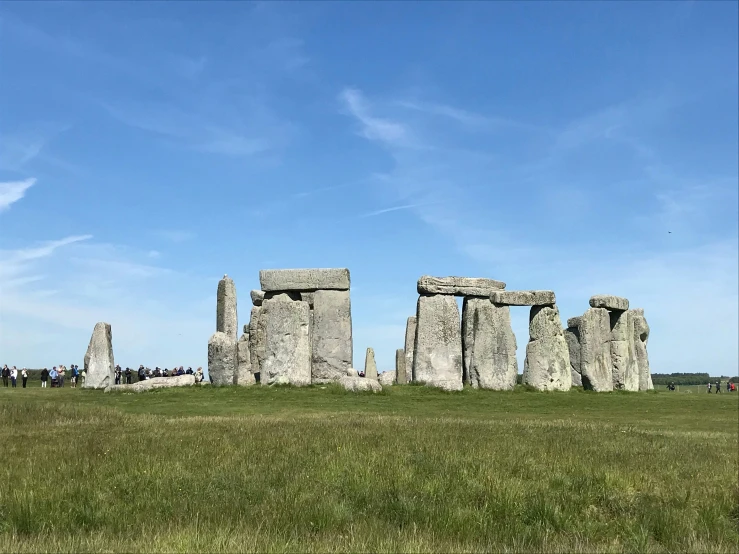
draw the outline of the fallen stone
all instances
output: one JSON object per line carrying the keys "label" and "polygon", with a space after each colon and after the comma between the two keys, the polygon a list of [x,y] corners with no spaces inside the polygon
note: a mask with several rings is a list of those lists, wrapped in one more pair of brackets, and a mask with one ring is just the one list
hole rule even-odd
{"label": "fallen stone", "polygon": [[226,275],[219,281],[217,291],[217,312],[216,331],[224,333],[236,342],[238,335],[237,302],[235,285],[232,279]]}
{"label": "fallen stone", "polygon": [[263,302],[265,296],[265,292],[261,290],[251,290],[250,294],[253,306],[261,306]]}
{"label": "fallen stone", "polygon": [[568,347],[563,334],[558,308],[554,306],[532,306],[530,314],[529,332],[530,339],[527,345],[523,376],[523,383],[543,391],[565,391],[571,388],[572,381]]}
{"label": "fallen stone", "polygon": [[264,355],[260,369],[260,381],[261,385],[286,384],[302,386],[311,384],[311,361],[309,327],[309,305],[301,301],[285,301],[278,299],[270,299],[264,301],[259,319],[259,326],[264,331]]}
{"label": "fallen stone", "polygon": [[411,382],[413,379],[412,369],[413,371],[413,361],[415,344],[416,328],[416,316],[410,316],[407,321],[405,336],[406,376],[406,382]]}
{"label": "fallen stone", "polygon": [[95,326],[84,359],[84,370],[86,373],[86,378],[83,382],[83,388],[100,389],[104,389],[109,386],[114,382],[114,374],[115,368],[112,344],[112,329],[110,323],[98,322]]}
{"label": "fallen stone", "polygon": [[595,295],[590,298],[589,303],[592,308],[604,308],[610,310],[619,310],[624,311],[629,309],[629,303],[628,299],[611,295]]}
{"label": "fallen stone", "polygon": [[[314,293],[314,301],[313,318],[310,330],[311,335],[312,378],[319,379],[339,379],[344,373],[347,368],[353,367],[353,347],[350,291],[320,290]],[[307,306],[308,302],[302,302]]]}
{"label": "fallen stone", "polygon": [[462,390],[462,353],[460,315],[454,296],[436,295],[433,296],[420,296],[417,305],[417,324],[415,348],[413,359],[413,377],[415,381],[447,390]]}
{"label": "fallen stone", "polygon": [[378,375],[374,353],[374,348],[368,347],[366,351],[364,371],[365,375],[365,378],[377,380],[378,379]]}
{"label": "fallen stone", "polygon": [[517,342],[511,326],[510,315],[510,310],[508,306],[497,306],[486,300],[476,308],[472,325],[474,338],[473,342],[474,346],[470,354],[469,384],[474,388],[498,390],[512,390],[516,384],[518,369],[516,354]]}
{"label": "fallen stone", "polygon": [[599,392],[613,391],[612,377],[612,364],[610,352],[610,318],[608,312],[605,308],[589,308],[581,318],[579,327],[580,335],[580,363],[583,389]]}
{"label": "fallen stone", "polygon": [[582,382],[580,364],[580,335],[578,327],[570,325],[573,319],[579,320],[579,318],[570,318],[568,321],[568,328],[564,330],[563,334],[568,347],[570,363],[572,383],[572,386],[582,387]]}
{"label": "fallen stone", "polygon": [[358,377],[343,376],[337,381],[341,386],[348,391],[357,392],[371,391],[372,392],[379,392],[382,390],[382,386],[377,380]]}
{"label": "fallen stone", "polygon": [[259,322],[263,307],[259,306],[253,306],[251,310],[249,326],[249,344],[251,371],[255,374],[260,374],[262,362],[264,358],[264,345],[265,341],[264,332],[264,326],[260,327]]}
{"label": "fallen stone", "polygon": [[396,381],[396,371],[385,371],[379,375],[378,380],[379,384],[383,386],[389,386],[393,385]]}
{"label": "fallen stone", "polygon": [[208,374],[213,385],[233,385],[237,364],[237,342],[223,332],[218,331],[211,336],[208,345]]}
{"label": "fallen stone", "polygon": [[555,294],[553,291],[543,290],[517,291],[503,291],[495,291],[491,293],[490,298],[491,302],[499,305],[518,306],[530,306],[551,305],[555,305]]}
{"label": "fallen stone", "polygon": [[645,391],[653,389],[647,350],[647,346],[650,330],[649,326],[643,314],[643,309],[628,310],[632,314],[633,322],[634,351],[635,353],[636,369],[638,376],[638,391]]}
{"label": "fallen stone", "polygon": [[406,371],[406,362],[405,353],[404,349],[396,349],[396,370],[395,368],[396,375],[396,384],[402,385],[407,384]]}
{"label": "fallen stone", "polygon": [[130,384],[112,385],[105,390],[116,391],[143,392],[156,389],[165,388],[191,386],[195,385],[195,376],[191,374],[171,377],[160,377],[148,379]]}
{"label": "fallen stone", "polygon": [[629,311],[610,311],[611,340],[610,349],[612,367],[613,390],[639,391],[639,372],[636,357],[634,338],[634,314]]}
{"label": "fallen stone", "polygon": [[440,278],[429,276],[422,276],[418,281],[417,286],[417,290],[420,295],[435,295],[472,296],[483,297],[488,298],[493,291],[504,289],[506,285],[503,282],[485,278],[447,277]]}
{"label": "fallen stone", "polygon": [[237,343],[237,368],[234,374],[234,385],[245,386],[250,386],[256,384],[254,373],[252,371],[249,339],[248,326],[245,325],[243,334]]}
{"label": "fallen stone", "polygon": [[303,292],[321,290],[350,290],[350,274],[347,268],[334,268],[324,269],[318,268],[316,269],[294,269],[260,270],[260,283],[262,291],[298,291]]}

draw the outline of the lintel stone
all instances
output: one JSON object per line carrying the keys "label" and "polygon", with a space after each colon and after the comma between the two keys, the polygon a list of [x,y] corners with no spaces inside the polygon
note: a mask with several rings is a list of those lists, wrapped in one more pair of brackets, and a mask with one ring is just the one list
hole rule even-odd
{"label": "lintel stone", "polygon": [[615,310],[624,311],[629,309],[629,303],[628,299],[621,297],[610,295],[595,295],[590,298],[589,304],[592,308],[604,308],[610,310]]}
{"label": "lintel stone", "polygon": [[296,291],[337,290],[350,290],[350,274],[348,268],[316,268],[314,269],[278,269],[260,270],[260,285],[262,290],[267,292],[274,291]]}
{"label": "lintel stone", "polygon": [[420,295],[427,295],[436,294],[458,296],[467,296],[484,297],[488,298],[493,291],[505,289],[506,283],[492,279],[482,278],[452,277],[442,277],[422,276],[418,281],[417,286],[417,290]]}
{"label": "lintel stone", "polygon": [[514,291],[508,291],[503,290],[491,292],[490,299],[494,304],[500,305],[517,306],[532,306],[555,305],[555,295],[554,291],[544,290]]}

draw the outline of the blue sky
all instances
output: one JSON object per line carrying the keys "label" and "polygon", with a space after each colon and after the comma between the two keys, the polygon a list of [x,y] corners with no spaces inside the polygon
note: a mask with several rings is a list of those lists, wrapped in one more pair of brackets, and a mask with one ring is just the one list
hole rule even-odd
{"label": "blue sky", "polygon": [[[215,293],[218,279],[227,272],[238,285],[240,325],[248,323],[250,289],[257,288],[260,268],[349,267],[352,275],[355,365],[362,368],[366,346],[374,346],[380,370],[393,369],[395,349],[403,347],[405,320],[415,312],[417,278],[423,274],[489,277],[505,281],[510,289],[554,289],[563,319],[583,313],[593,293],[628,296],[633,307],[643,307],[652,330],[649,347],[653,372],[696,371],[737,374],[737,330],[738,26],[736,2],[371,3],[107,2],[10,2],[0,12],[0,363],[33,367],[81,363],[95,322],[112,323],[116,361],[124,366],[207,365],[207,339],[215,329]],[[522,362],[528,336],[526,308],[511,310]]]}

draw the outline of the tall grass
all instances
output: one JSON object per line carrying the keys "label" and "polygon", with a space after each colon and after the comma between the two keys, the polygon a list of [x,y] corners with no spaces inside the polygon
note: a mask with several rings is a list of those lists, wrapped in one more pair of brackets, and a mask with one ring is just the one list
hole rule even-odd
{"label": "tall grass", "polygon": [[163,390],[144,394],[115,394],[67,389],[0,390],[0,544],[1,551],[235,551],[306,552],[340,551],[667,552],[737,552],[739,516],[737,478],[737,395],[616,394],[465,391],[451,394],[418,387],[395,387],[381,395],[351,394],[331,386],[302,389],[279,388]]}

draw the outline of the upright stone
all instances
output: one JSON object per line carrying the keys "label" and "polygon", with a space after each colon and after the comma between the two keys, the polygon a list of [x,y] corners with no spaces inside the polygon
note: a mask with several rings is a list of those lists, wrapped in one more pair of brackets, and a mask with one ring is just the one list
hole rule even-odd
{"label": "upright stone", "polygon": [[337,380],[346,375],[346,369],[353,367],[353,346],[350,292],[335,290],[317,290],[313,296],[314,306],[311,332],[312,340],[312,378]]}
{"label": "upright stone", "polygon": [[405,353],[404,349],[396,349],[396,358],[395,362],[396,368],[396,384],[402,385],[407,384],[406,371],[406,360]]}
{"label": "upright stone", "polygon": [[234,375],[234,385],[245,386],[255,385],[255,377],[252,371],[249,338],[248,325],[245,325],[242,335],[237,344],[237,369]]}
{"label": "upright stone", "polygon": [[563,333],[568,347],[572,382],[572,386],[582,387],[581,369],[580,364],[580,334],[579,327],[576,325],[570,325],[570,320],[568,320],[568,327]]}
{"label": "upright stone", "polygon": [[208,345],[208,372],[212,385],[233,385],[237,366],[237,342],[225,333],[218,331],[211,336]]}
{"label": "upright stone", "polygon": [[523,382],[539,390],[557,390],[562,391],[570,389],[572,382],[568,347],[563,334],[558,308],[554,306],[535,306],[531,308],[529,330],[530,338],[527,345],[523,376]]}
{"label": "upright stone", "polygon": [[112,344],[112,329],[110,323],[98,322],[95,326],[84,359],[84,369],[86,373],[86,378],[84,382],[84,388],[100,389],[104,389],[109,386],[113,385],[115,368]]}
{"label": "upright stone", "polygon": [[406,382],[410,382],[414,379],[412,374],[416,329],[416,316],[410,316],[407,321],[405,336],[405,353],[406,361],[405,365],[406,369]]}
{"label": "upright stone", "polygon": [[377,368],[373,348],[368,347],[366,351],[364,371],[365,377],[366,378],[377,380],[378,376]]}
{"label": "upright stone", "polygon": [[509,307],[495,305],[486,300],[476,307],[471,325],[473,329],[473,347],[470,353],[470,368],[468,376],[470,385],[475,388],[498,390],[512,390],[516,384],[518,369],[516,356],[517,342],[511,326]]}
{"label": "upright stone", "polygon": [[258,326],[264,334],[264,355],[260,369],[260,381],[262,385],[282,384],[307,385],[311,383],[311,366],[309,324],[309,305],[301,301],[294,301],[285,295],[281,295],[263,302]]}
{"label": "upright stone", "polygon": [[639,391],[639,372],[636,357],[634,338],[634,319],[631,311],[621,311],[615,310],[610,312],[611,341],[610,350],[612,365],[612,378],[614,390]]}
{"label": "upright stone", "polygon": [[265,296],[265,292],[261,290],[252,290],[250,293],[251,301],[252,299],[253,306],[261,306],[263,302]]}
{"label": "upright stone", "polygon": [[477,386],[472,383],[471,374],[472,355],[473,355],[475,335],[475,318],[478,308],[490,305],[490,301],[486,298],[478,297],[465,297],[463,300],[462,309],[461,330],[463,354],[463,383],[468,385]]}
{"label": "upright stone", "polygon": [[610,352],[610,320],[608,311],[604,308],[589,308],[580,319],[580,363],[583,388],[600,392],[613,391],[612,372],[612,364]]}
{"label": "upright stone", "polygon": [[653,389],[647,351],[647,345],[650,329],[641,309],[629,310],[632,315],[633,321],[633,331],[636,363],[638,376],[638,391],[644,391]]}
{"label": "upright stone", "polygon": [[316,269],[291,269],[269,270],[260,270],[260,280],[261,290],[269,292],[274,291],[293,291],[304,292],[322,290],[342,290],[346,291],[350,289],[350,277],[349,270],[345,268],[318,268]]}
{"label": "upright stone", "polygon": [[235,283],[226,274],[219,282],[217,290],[217,314],[216,331],[224,333],[235,341],[238,337],[237,304]]}
{"label": "upright stone", "polygon": [[264,346],[265,342],[264,331],[264,326],[260,326],[259,322],[263,307],[259,306],[253,306],[251,310],[249,326],[249,344],[251,371],[255,376],[260,374],[262,362],[264,358]]}
{"label": "upright stone", "polygon": [[430,296],[420,296],[417,305],[417,327],[413,361],[413,380],[429,385],[447,390],[462,390],[462,350],[459,308],[453,296],[434,295]]}

